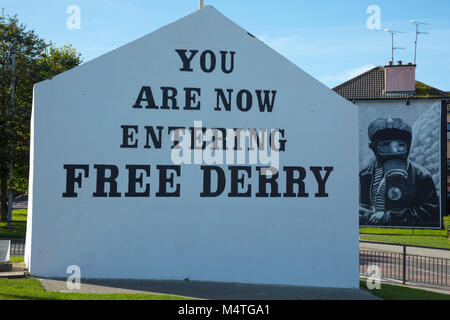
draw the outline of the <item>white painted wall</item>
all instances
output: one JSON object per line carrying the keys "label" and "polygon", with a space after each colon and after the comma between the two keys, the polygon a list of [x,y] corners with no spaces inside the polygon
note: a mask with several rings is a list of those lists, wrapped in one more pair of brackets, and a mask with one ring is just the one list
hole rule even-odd
{"label": "white painted wall", "polygon": [[[101,278],[181,279],[322,286],[333,287],[359,287],[358,237],[358,112],[356,107],[339,96],[209,6],[142,38],[58,76],[35,86],[32,133],[29,218],[27,234],[26,261],[33,276],[64,277],[67,266],[75,264],[81,267],[82,277]],[[152,125],[180,125],[193,126],[194,120],[201,120],[206,127],[247,128],[282,128],[286,129],[287,151],[281,154],[281,166],[334,166],[327,185],[328,198],[314,198],[317,186],[310,171],[305,181],[310,198],[228,198],[229,180],[224,194],[216,198],[200,198],[202,175],[198,165],[183,165],[180,198],[154,198],[157,185],[156,164],[170,164],[170,149],[120,149],[122,134],[120,126],[125,124]],[[152,164],[152,176],[145,181],[151,183],[151,198],[92,198],[95,188],[95,171],[92,164],[115,164],[121,171],[118,181],[122,196],[127,190],[126,164]],[[202,87],[201,111],[132,109],[138,93],[143,84],[157,88],[166,85],[181,88],[188,86]],[[239,111],[219,112],[213,110],[216,102],[214,88],[278,89],[275,108],[272,113],[261,113],[255,109],[245,113]],[[174,49],[221,50],[236,50],[235,71],[227,76],[218,70],[206,75],[197,68],[191,73],[179,71],[180,61]],[[62,198],[67,181],[63,164],[90,164],[90,175],[84,181],[77,198]],[[252,177],[253,188],[258,187],[255,170]],[[285,180],[283,174],[279,179],[281,187]],[[159,91],[154,98],[159,101]]]}

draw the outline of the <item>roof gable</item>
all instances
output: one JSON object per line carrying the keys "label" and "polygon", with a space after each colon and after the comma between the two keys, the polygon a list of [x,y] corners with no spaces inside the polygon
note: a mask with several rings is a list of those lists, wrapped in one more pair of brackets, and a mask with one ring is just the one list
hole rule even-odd
{"label": "roof gable", "polygon": [[362,74],[357,76],[342,84],[332,89],[343,97],[350,101],[359,100],[381,100],[404,99],[429,99],[450,98],[450,95],[442,91],[427,85],[416,80],[416,94],[388,94],[384,93],[385,84],[384,71],[384,67],[378,66]]}

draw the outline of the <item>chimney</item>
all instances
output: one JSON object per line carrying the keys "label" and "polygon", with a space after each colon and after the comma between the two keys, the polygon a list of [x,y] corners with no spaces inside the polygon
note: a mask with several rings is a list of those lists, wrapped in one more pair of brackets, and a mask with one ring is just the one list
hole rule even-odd
{"label": "chimney", "polygon": [[384,92],[389,94],[390,93],[394,94],[403,93],[415,93],[415,71],[416,65],[410,63],[403,65],[402,61],[398,61],[397,65],[393,65],[392,61],[389,61],[388,65],[384,68],[385,85]]}

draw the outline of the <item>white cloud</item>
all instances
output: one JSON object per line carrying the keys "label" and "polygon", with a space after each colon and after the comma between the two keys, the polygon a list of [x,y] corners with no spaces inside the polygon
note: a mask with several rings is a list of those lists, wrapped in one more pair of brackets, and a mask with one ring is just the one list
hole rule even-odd
{"label": "white cloud", "polygon": [[109,48],[98,46],[89,46],[91,47],[86,47],[82,48],[86,51],[95,52],[103,51],[107,51],[108,49]]}
{"label": "white cloud", "polygon": [[319,81],[326,83],[341,83],[349,80],[377,66],[369,63],[368,65],[364,65],[350,70],[345,71],[339,74],[331,75],[326,75],[319,77]]}
{"label": "white cloud", "polygon": [[296,41],[296,38],[292,36],[287,36],[281,37],[275,38],[277,37],[269,37],[264,35],[261,35],[256,37],[265,43],[269,46],[275,49],[278,49],[284,47],[293,45]]}
{"label": "white cloud", "polygon": [[318,58],[319,56],[328,57],[332,56],[334,60],[326,60],[327,64],[332,64],[333,71],[337,69],[336,74],[327,74],[320,76],[317,71],[310,70],[318,80],[330,87],[333,87],[365,72],[375,67],[375,64],[367,64],[351,69],[343,71],[339,71],[336,63],[332,62],[337,60],[343,55],[347,55],[350,50],[357,54],[362,55],[366,52],[377,50],[381,46],[374,46],[363,41],[358,41],[328,40],[303,38],[299,36],[294,36],[272,37],[264,35],[259,35],[258,38],[271,47],[296,63],[301,67],[309,67],[308,61],[311,57]]}
{"label": "white cloud", "polygon": [[318,54],[327,54],[335,48],[333,47],[319,43],[315,43],[310,39],[297,36],[292,36],[272,37],[263,35],[259,35],[256,37],[262,41],[270,47],[289,58],[294,58],[298,56],[315,56]]}

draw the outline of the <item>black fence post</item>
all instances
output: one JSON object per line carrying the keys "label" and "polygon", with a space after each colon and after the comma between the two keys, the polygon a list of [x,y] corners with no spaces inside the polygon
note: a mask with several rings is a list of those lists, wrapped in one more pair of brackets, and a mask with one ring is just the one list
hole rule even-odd
{"label": "black fence post", "polygon": [[406,247],[404,244],[403,249],[403,284],[406,284]]}
{"label": "black fence post", "polygon": [[447,265],[448,261],[446,258],[445,263],[445,284],[447,287],[448,283],[447,282],[448,276]]}

